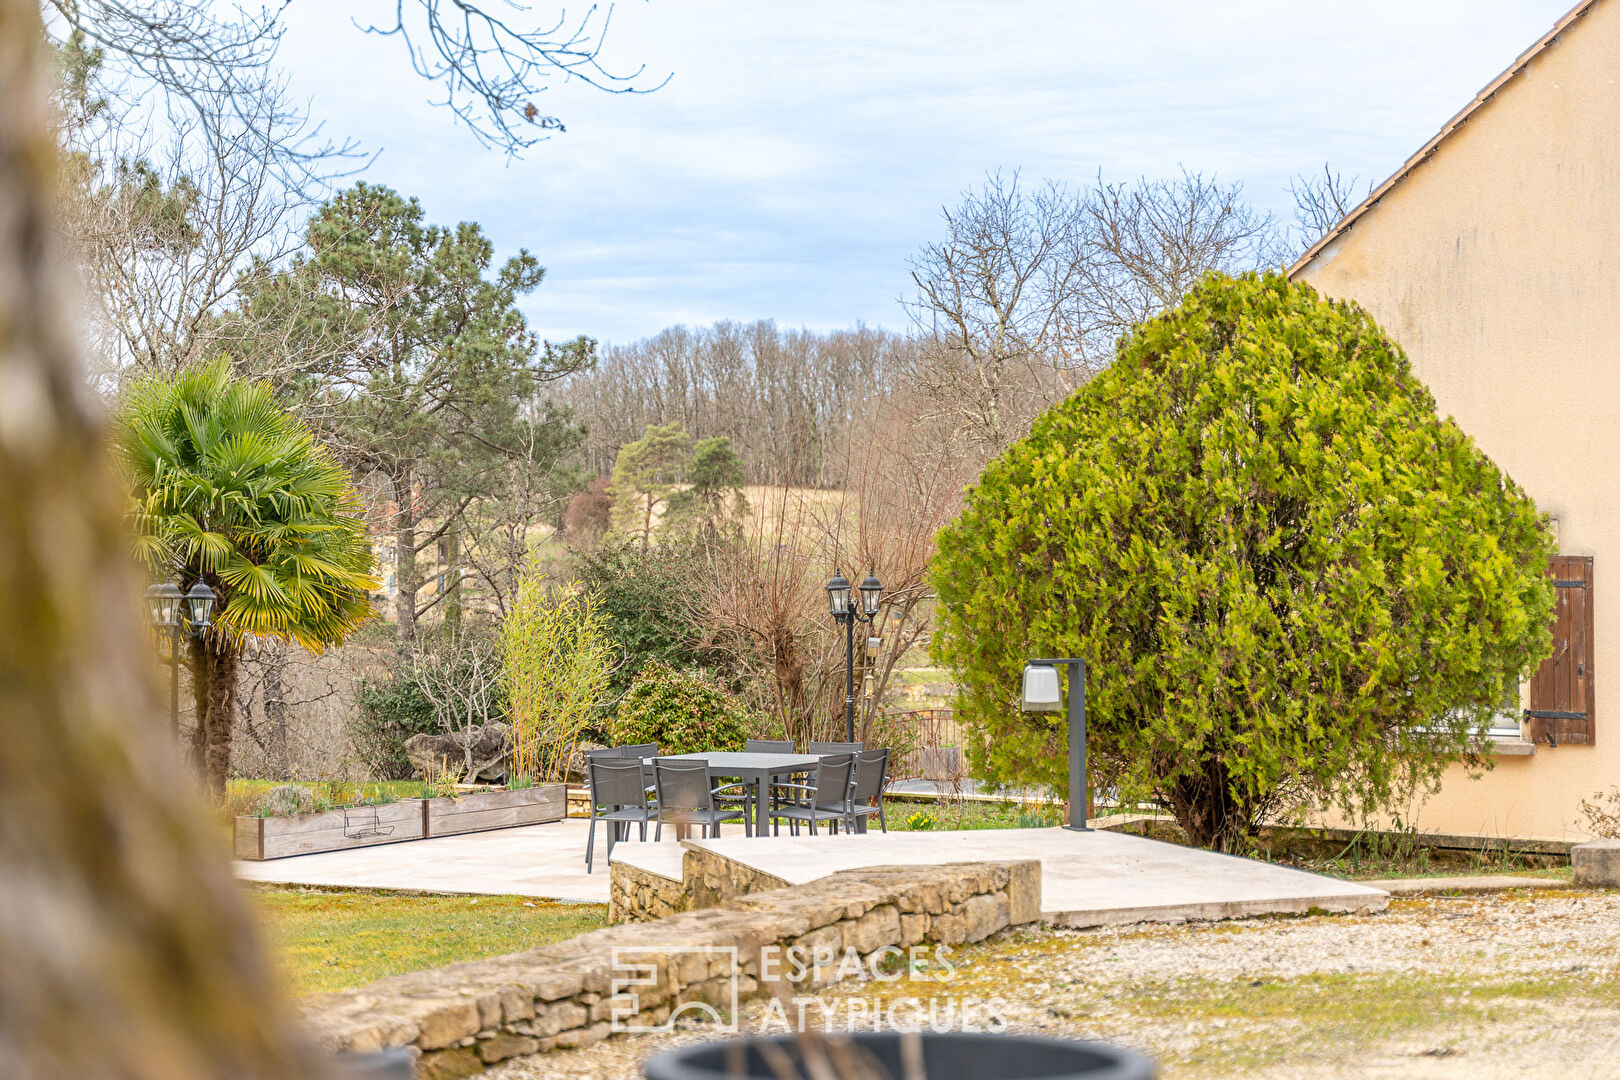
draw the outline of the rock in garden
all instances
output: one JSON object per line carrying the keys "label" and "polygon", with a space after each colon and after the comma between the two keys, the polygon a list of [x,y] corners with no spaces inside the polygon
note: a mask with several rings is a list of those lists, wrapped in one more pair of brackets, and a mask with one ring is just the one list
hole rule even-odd
{"label": "rock in garden", "polygon": [[605,748],[601,745],[593,742],[583,741],[576,745],[570,757],[567,772],[566,782],[584,784],[589,782],[588,753]]}
{"label": "rock in garden", "polygon": [[[510,749],[509,729],[505,724],[494,723],[475,728],[469,733],[433,735],[416,734],[403,742],[403,750],[419,776],[441,775],[448,771],[463,770],[462,780],[469,782],[478,780],[495,781],[503,780],[507,772]],[[471,771],[467,770],[467,743],[471,741]]]}
{"label": "rock in garden", "polygon": [[1573,883],[1577,886],[1590,887],[1620,887],[1620,839],[1599,839],[1575,845],[1571,850],[1571,862]]}

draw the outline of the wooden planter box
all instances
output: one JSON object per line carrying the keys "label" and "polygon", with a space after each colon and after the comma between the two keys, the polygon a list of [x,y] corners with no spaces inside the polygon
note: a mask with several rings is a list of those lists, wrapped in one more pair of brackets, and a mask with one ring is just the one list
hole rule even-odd
{"label": "wooden planter box", "polygon": [[474,793],[455,799],[432,799],[424,802],[426,836],[433,837],[558,821],[564,818],[567,812],[566,787],[561,784],[549,784],[514,790]]}
{"label": "wooden planter box", "polygon": [[551,784],[516,790],[471,793],[456,799],[405,799],[391,804],[351,807],[318,813],[270,817],[240,816],[235,818],[234,853],[237,859],[262,860],[557,821],[566,816],[567,802],[565,785]]}
{"label": "wooden planter box", "polygon": [[406,799],[390,804],[350,807],[317,813],[268,817],[238,816],[235,820],[235,857],[239,859],[264,860],[311,853],[369,846],[425,838],[424,799]]}

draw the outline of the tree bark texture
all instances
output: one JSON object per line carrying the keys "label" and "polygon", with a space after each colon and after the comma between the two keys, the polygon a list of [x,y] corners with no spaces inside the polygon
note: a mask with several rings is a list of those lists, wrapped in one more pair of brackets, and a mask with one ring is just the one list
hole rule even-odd
{"label": "tree bark texture", "polygon": [[409,655],[414,645],[417,588],[416,581],[416,524],[412,473],[407,467],[393,476],[392,483],[395,504],[395,532],[396,642],[400,655]]}
{"label": "tree bark texture", "polygon": [[238,707],[239,657],[233,644],[212,630],[192,642],[192,681],[197,724],[193,731],[191,751],[194,762],[205,782],[207,793],[217,802],[223,801],[230,770],[232,740]]}
{"label": "tree bark texture", "polygon": [[32,1080],[274,1080],[322,1076],[321,1060],[305,1047],[250,923],[206,810],[187,781],[166,732],[151,644],[137,617],[139,588],[122,522],[124,500],[107,467],[102,431],[85,388],[66,270],[51,233],[58,152],[45,95],[51,74],[36,2],[0,0],[0,592],[7,610],[0,622],[0,945],[0,1074]]}

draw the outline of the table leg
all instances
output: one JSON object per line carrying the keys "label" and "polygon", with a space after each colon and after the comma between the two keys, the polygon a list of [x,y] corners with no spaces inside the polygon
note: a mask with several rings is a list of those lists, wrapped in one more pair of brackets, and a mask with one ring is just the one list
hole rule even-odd
{"label": "table leg", "polygon": [[770,784],[768,774],[760,773],[754,777],[755,801],[755,815],[754,832],[756,837],[768,837]]}

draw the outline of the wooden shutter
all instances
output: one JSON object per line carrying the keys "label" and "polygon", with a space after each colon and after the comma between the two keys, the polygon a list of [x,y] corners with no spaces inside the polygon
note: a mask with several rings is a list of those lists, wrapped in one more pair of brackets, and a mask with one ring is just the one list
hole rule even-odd
{"label": "wooden shutter", "polygon": [[1530,681],[1529,739],[1560,745],[1568,744],[1591,745],[1595,742],[1593,640],[1592,557],[1554,556],[1550,567],[1557,591],[1553,628],[1553,653],[1542,664]]}

